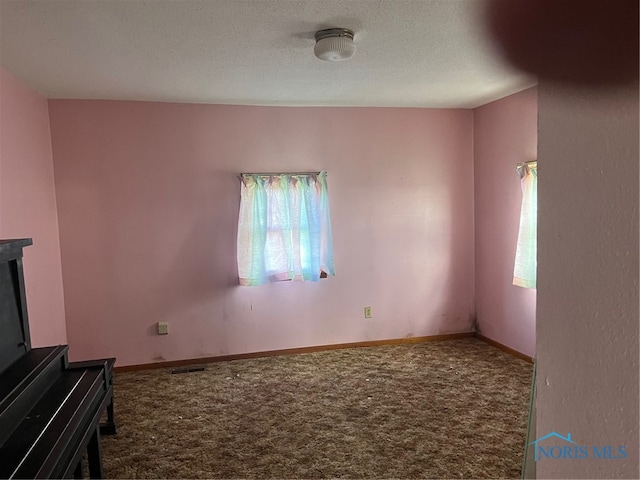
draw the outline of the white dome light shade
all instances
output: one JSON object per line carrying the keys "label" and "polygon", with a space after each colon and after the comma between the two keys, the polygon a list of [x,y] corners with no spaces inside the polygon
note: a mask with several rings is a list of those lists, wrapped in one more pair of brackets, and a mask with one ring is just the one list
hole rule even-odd
{"label": "white dome light shade", "polygon": [[347,60],[355,54],[356,48],[353,42],[354,33],[351,30],[338,28],[324,30],[318,31],[315,35],[316,44],[314,48],[315,56],[321,60],[334,62]]}

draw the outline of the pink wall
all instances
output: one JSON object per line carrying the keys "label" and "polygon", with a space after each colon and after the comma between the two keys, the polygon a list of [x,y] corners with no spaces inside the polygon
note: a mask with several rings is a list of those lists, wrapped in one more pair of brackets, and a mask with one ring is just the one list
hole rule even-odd
{"label": "pink wall", "polygon": [[24,258],[25,281],[32,342],[33,346],[65,344],[67,336],[65,322],[59,238],[48,109],[47,100],[0,67],[0,238],[33,238],[33,245],[25,249]]}
{"label": "pink wall", "polygon": [[536,291],[512,285],[513,270],[520,215],[521,195],[520,181],[515,170],[516,163],[537,159],[537,88],[532,88],[491,103],[474,110],[475,258],[476,310],[479,333],[529,356],[535,356],[535,317]]}
{"label": "pink wall", "polygon": [[640,478],[639,415],[639,275],[638,264],[639,226],[638,222],[639,188],[639,104],[638,85],[595,89],[575,86],[568,88],[540,81],[540,136],[539,219],[537,360],[537,434],[541,436],[553,431],[571,434],[577,445],[611,445],[616,454],[619,446],[626,446],[626,458],[596,459],[591,451],[588,459],[547,459],[536,462],[538,478]]}
{"label": "pink wall", "polygon": [[[112,355],[123,365],[336,343],[469,331],[474,310],[472,112],[467,110],[249,107],[132,102],[51,100],[50,108],[69,336],[72,359]],[[337,276],[317,283],[283,283],[257,287],[238,287],[235,240],[239,197],[238,172],[250,171],[320,170],[327,169],[332,212]],[[169,321],[169,336],[155,335],[155,323]],[[373,319],[363,319],[363,306],[373,306]]]}

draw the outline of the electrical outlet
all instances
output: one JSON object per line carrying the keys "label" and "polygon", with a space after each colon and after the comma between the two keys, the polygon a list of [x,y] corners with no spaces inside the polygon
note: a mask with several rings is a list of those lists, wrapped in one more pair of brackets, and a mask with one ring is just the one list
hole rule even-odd
{"label": "electrical outlet", "polygon": [[372,318],[372,307],[370,306],[365,306],[364,309],[364,317],[368,319],[368,318]]}
{"label": "electrical outlet", "polygon": [[158,335],[167,335],[168,333],[168,322],[158,322],[157,327]]}

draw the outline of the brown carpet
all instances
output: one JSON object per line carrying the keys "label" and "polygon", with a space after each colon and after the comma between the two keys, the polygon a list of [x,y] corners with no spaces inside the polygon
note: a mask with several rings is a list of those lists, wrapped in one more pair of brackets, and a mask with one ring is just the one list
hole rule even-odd
{"label": "brown carpet", "polygon": [[208,364],[203,372],[171,374],[169,369],[115,374],[115,403],[118,434],[102,440],[105,473],[108,478],[510,478],[520,477],[532,366],[474,338],[407,345],[359,348]]}

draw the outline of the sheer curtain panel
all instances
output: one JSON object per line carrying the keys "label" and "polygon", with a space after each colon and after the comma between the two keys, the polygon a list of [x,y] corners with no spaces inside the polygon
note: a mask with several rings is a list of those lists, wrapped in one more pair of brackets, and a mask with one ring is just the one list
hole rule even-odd
{"label": "sheer curtain panel", "polygon": [[280,174],[276,175],[246,174],[241,175],[241,200],[238,225],[237,254],[239,278],[240,284],[253,286],[282,280],[299,280],[318,281],[322,272],[328,275],[334,275],[332,236],[326,172],[316,174]]}
{"label": "sheer curtain panel", "polygon": [[528,162],[517,167],[521,180],[522,194],[522,200],[518,238],[516,251],[513,284],[524,288],[536,288],[537,260],[537,162]]}

